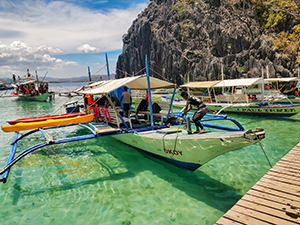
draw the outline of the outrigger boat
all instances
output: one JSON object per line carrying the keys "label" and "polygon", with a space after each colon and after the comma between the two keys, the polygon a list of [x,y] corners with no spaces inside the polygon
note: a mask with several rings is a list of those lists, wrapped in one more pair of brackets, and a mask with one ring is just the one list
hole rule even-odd
{"label": "outrigger boat", "polygon": [[[221,112],[237,113],[242,114],[249,114],[262,116],[289,117],[296,115],[300,112],[300,104],[272,104],[265,101],[264,89],[263,84],[263,79],[259,78],[247,78],[243,79],[235,79],[218,81],[217,83],[210,83],[208,87],[207,82],[191,82],[181,86],[182,87],[191,89],[196,88],[200,89],[203,88],[208,90],[208,101],[206,101],[206,105],[210,111]],[[230,90],[227,93],[226,90]]]}
{"label": "outrigger boat", "polygon": [[48,92],[48,83],[46,82],[39,81],[36,79],[31,78],[27,78],[26,81],[20,82],[23,80],[20,80],[18,84],[13,84],[15,91],[11,94],[18,97],[18,100],[25,101],[34,101],[45,102],[52,99],[54,95],[54,93],[50,92]]}
{"label": "outrigger boat", "polygon": [[[265,134],[264,129],[246,130],[236,121],[231,119],[226,116],[218,116],[208,115],[202,120],[204,126],[208,128],[208,132],[204,134],[190,134],[189,129],[184,129],[180,124],[183,120],[175,120],[178,115],[171,115],[173,100],[171,103],[167,114],[161,114],[153,113],[152,109],[151,90],[163,88],[174,88],[173,99],[176,91],[175,84],[151,77],[148,75],[137,76],[113,80],[109,80],[102,84],[91,89],[82,91],[82,94],[106,96],[111,106],[111,122],[106,122],[96,123],[90,122],[86,123],[82,122],[72,123],[72,119],[63,125],[58,119],[55,126],[51,125],[47,127],[33,129],[22,135],[17,131],[13,140],[10,154],[5,167],[0,172],[2,174],[1,181],[6,182],[11,167],[25,156],[42,148],[51,145],[97,138],[102,138],[110,136],[126,144],[155,156],[166,160],[178,166],[191,170],[195,170],[212,159],[227,152],[257,143],[264,138]],[[135,118],[123,118],[118,111],[110,99],[109,94],[115,90],[125,85],[132,90],[148,90],[149,94],[149,100],[150,112],[138,112],[138,114],[146,114],[150,115],[151,125]],[[54,140],[46,130],[55,129],[77,125],[87,129],[92,133],[90,134],[70,137]],[[18,142],[28,135],[40,131],[47,141],[40,144],[35,145],[23,151],[15,157]],[[214,121],[228,121],[233,123],[234,127],[223,126],[214,124]],[[159,124],[155,124],[154,118],[163,116],[163,121]],[[168,124],[172,117],[173,125]],[[190,114],[186,120],[188,125]],[[11,126],[19,125],[17,124]]]}
{"label": "outrigger boat", "polygon": [[[299,78],[297,77],[287,77],[283,78],[270,78],[264,79],[265,85],[267,85],[268,89],[269,90],[265,90],[265,93],[268,98],[268,100],[274,103],[279,104],[289,104],[300,103],[300,99],[299,95],[298,97],[294,95],[294,91],[298,88],[299,88]],[[289,95],[289,93],[293,93],[293,95]]]}

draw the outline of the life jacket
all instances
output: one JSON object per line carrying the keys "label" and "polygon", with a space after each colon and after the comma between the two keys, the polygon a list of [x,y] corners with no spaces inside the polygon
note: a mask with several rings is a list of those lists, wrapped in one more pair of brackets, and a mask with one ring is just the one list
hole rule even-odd
{"label": "life jacket", "polygon": [[92,95],[86,95],[87,101],[88,99],[88,104],[90,107],[89,108],[90,110],[94,109],[94,99]]}
{"label": "life jacket", "polygon": [[145,97],[145,99],[148,103],[149,101],[149,93],[147,93]]}
{"label": "life jacket", "polygon": [[300,97],[300,96],[297,90],[295,90],[295,95],[296,97]]}

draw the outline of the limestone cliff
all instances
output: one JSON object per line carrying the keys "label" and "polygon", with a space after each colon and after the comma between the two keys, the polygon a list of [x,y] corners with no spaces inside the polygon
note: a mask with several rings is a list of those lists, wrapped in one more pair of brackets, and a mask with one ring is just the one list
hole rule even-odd
{"label": "limestone cliff", "polygon": [[224,65],[225,78],[256,77],[261,76],[261,69],[268,67],[270,77],[279,76],[292,76],[297,66],[289,56],[284,56],[274,51],[272,38],[264,33],[255,19],[253,11],[248,1],[194,0],[152,0],[144,11],[140,13],[127,32],[123,37],[123,50],[117,61],[117,76],[122,77],[141,72],[145,66],[145,53],[149,56],[150,65],[153,76],[164,78],[182,85],[185,76],[189,75],[191,80],[214,80],[221,79],[221,64]]}

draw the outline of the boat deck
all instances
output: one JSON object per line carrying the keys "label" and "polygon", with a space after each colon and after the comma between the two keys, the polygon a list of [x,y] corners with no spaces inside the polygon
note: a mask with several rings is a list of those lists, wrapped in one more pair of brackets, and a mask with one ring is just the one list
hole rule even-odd
{"label": "boat deck", "polygon": [[288,153],[255,184],[226,214],[216,222],[217,225],[238,224],[250,224],[248,225],[272,224],[289,225],[300,224],[300,143],[299,143]]}

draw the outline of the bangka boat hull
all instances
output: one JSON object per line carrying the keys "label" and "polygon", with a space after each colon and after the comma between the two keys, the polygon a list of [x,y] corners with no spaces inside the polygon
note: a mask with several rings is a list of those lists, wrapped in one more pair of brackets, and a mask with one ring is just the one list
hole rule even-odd
{"label": "bangka boat hull", "polygon": [[295,97],[297,98],[289,98],[279,99],[273,102],[276,103],[289,104],[291,103],[296,104],[300,104],[300,97]]}
{"label": "bangka boat hull", "polygon": [[208,109],[211,111],[218,111],[222,110],[222,112],[236,113],[243,114],[248,114],[264,116],[286,117],[290,117],[295,115],[299,113],[300,111],[300,104],[291,104],[273,105],[269,105],[261,106],[257,104],[237,104],[219,103],[221,104],[215,103],[216,104],[212,103],[213,104],[207,104]]}
{"label": "bangka boat hull", "polygon": [[25,101],[33,101],[46,102],[51,95],[52,97],[52,93],[46,93],[38,96],[22,95],[18,95],[18,100]]}
{"label": "bangka boat hull", "polygon": [[190,135],[185,131],[181,131],[169,134],[158,131],[151,131],[136,133],[131,133],[113,136],[116,139],[126,144],[149,153],[154,156],[168,161],[180,167],[194,171],[201,166],[214,158],[227,152],[251,145],[261,140],[265,136],[264,130],[260,129],[255,131],[215,132],[207,133],[199,135],[200,134],[194,134]]}

